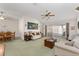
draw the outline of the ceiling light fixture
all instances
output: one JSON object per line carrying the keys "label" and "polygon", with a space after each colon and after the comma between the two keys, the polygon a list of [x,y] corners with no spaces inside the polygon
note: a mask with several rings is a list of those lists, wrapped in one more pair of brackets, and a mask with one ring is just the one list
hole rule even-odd
{"label": "ceiling light fixture", "polygon": [[0,13],[0,20],[4,20],[5,18],[3,15],[4,12],[2,10]]}
{"label": "ceiling light fixture", "polygon": [[0,19],[3,20],[4,20],[4,17],[0,16]]}

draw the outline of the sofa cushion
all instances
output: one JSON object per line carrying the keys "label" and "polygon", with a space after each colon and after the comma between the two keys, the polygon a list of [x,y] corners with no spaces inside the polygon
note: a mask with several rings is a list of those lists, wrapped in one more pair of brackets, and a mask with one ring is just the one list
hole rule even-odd
{"label": "sofa cushion", "polygon": [[77,48],[79,48],[79,37],[77,37],[72,40],[74,42],[73,46]]}
{"label": "sofa cushion", "polygon": [[74,42],[74,45],[73,46],[79,49],[79,42]]}
{"label": "sofa cushion", "polygon": [[74,42],[73,41],[69,41],[64,44],[66,45],[73,46]]}

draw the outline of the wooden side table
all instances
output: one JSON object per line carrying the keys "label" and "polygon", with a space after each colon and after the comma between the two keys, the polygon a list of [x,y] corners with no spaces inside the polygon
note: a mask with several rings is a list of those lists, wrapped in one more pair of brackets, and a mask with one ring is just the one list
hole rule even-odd
{"label": "wooden side table", "polygon": [[44,46],[50,48],[51,50],[54,46],[55,44],[55,41],[53,40],[49,40],[45,39],[44,42]]}

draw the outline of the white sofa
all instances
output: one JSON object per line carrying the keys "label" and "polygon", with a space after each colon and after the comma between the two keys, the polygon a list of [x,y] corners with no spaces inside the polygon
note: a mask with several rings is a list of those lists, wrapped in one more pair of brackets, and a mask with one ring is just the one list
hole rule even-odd
{"label": "white sofa", "polygon": [[68,45],[56,43],[55,46],[55,55],[62,56],[78,56],[79,54],[79,49],[71,46],[66,46]]}
{"label": "white sofa", "polygon": [[55,51],[55,55],[62,56],[79,56],[79,37],[75,37],[77,38],[74,38],[73,42],[74,40],[74,42],[73,46],[71,46],[66,44],[67,42],[68,41],[64,42],[60,41],[61,42],[56,42],[55,45],[55,49],[54,47]]}
{"label": "white sofa", "polygon": [[41,32],[34,32],[30,31],[28,32],[24,32],[24,35],[31,35],[33,37],[31,39],[35,40],[41,38]]}

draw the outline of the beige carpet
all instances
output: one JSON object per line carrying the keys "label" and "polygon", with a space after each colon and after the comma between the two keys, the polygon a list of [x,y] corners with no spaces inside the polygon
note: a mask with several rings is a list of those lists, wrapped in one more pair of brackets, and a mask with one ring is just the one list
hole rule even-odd
{"label": "beige carpet", "polygon": [[30,41],[25,41],[21,39],[17,39],[12,41],[6,42],[5,43],[6,46],[5,51],[5,56],[53,56],[54,54],[54,49],[50,49],[44,46],[44,38],[39,39]]}

